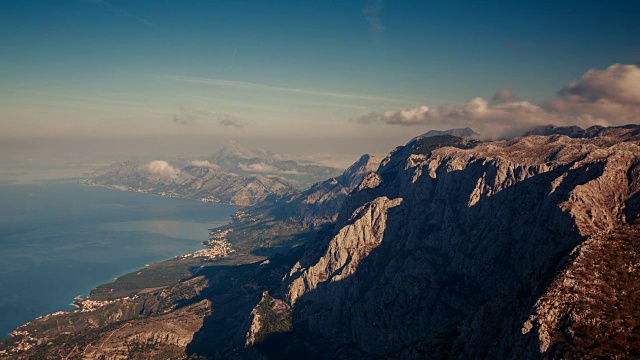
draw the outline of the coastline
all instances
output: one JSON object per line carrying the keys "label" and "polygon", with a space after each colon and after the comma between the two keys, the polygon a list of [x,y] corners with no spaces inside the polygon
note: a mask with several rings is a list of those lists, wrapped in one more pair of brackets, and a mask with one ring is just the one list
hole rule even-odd
{"label": "coastline", "polygon": [[189,197],[180,195],[173,192],[163,192],[165,191],[156,192],[152,190],[137,189],[121,185],[116,185],[98,184],[89,179],[83,179],[76,182],[85,186],[97,187],[125,192],[139,193],[141,194],[157,196],[167,198],[174,198],[199,201],[200,202],[217,204],[221,205],[234,206],[238,208],[246,208],[252,205],[246,205],[229,202],[220,201],[218,199]]}
{"label": "coastline", "polygon": [[[171,207],[158,218],[146,216],[140,219],[139,214],[144,213],[147,207],[156,208],[161,205],[156,199],[152,201],[143,201],[142,205],[138,206],[131,218],[131,222],[154,222],[162,223],[167,216],[178,216],[170,222],[180,223],[184,219],[188,221],[201,223],[203,230],[194,228],[193,232],[202,233],[196,238],[174,238],[181,242],[175,242],[171,235],[163,233],[155,233],[143,230],[129,229],[120,234],[118,230],[106,230],[96,223],[102,232],[94,235],[89,235],[90,231],[71,229],[72,233],[69,238],[66,234],[68,227],[59,221],[57,214],[53,220],[55,227],[52,232],[50,226],[37,226],[50,229],[42,234],[54,234],[31,242],[23,242],[21,233],[15,233],[11,239],[14,244],[25,244],[9,252],[5,252],[5,260],[9,261],[6,265],[11,267],[17,255],[25,253],[20,249],[36,246],[41,249],[37,253],[29,255],[36,258],[43,256],[47,259],[45,272],[41,272],[41,267],[29,265],[29,262],[22,262],[20,266],[28,269],[27,278],[36,277],[44,279],[48,276],[65,276],[64,285],[60,285],[60,289],[66,289],[76,292],[64,299],[64,291],[58,291],[56,298],[44,299],[40,296],[34,295],[38,302],[33,304],[21,302],[5,306],[4,311],[11,311],[13,316],[4,318],[6,333],[0,334],[0,342],[10,338],[10,333],[39,318],[53,314],[69,313],[81,308],[86,299],[92,300],[91,294],[108,284],[115,283],[120,279],[150,267],[155,268],[162,267],[164,263],[173,261],[180,257],[190,256],[199,251],[207,250],[207,242],[212,228],[228,225],[232,220],[231,216],[235,211],[236,207],[216,208],[209,213],[207,205],[185,206],[180,203],[172,203]],[[21,193],[27,194],[33,192],[36,196],[29,197],[39,208],[42,203],[60,204],[56,197],[64,198],[70,201],[76,197],[78,186],[82,186],[77,179],[60,179],[58,180],[47,180],[33,184],[35,190],[28,188],[19,188],[21,192],[17,193],[13,188],[5,188],[5,191],[14,192],[16,201],[24,201]],[[119,217],[107,220],[99,220],[101,224],[116,224],[122,222],[122,218],[128,218],[119,210],[114,213],[110,203],[137,203],[135,198],[116,196],[112,194],[91,191],[82,193],[83,202],[73,213],[56,211],[69,214],[64,221],[77,212],[83,217],[87,216],[87,208],[91,209],[96,206],[87,203],[98,204],[100,214],[118,214]],[[73,252],[68,252],[65,247],[78,242],[78,236],[82,236],[82,231],[86,232],[87,242],[77,243],[82,246],[81,253],[73,261],[72,267],[79,267],[73,270],[67,266],[66,272],[71,271],[72,277],[66,278],[64,270],[53,272],[49,270],[56,262],[67,263],[66,258]],[[108,260],[122,245],[130,249],[132,245],[136,247],[131,250],[122,250],[127,252],[125,257],[119,259],[117,263]],[[95,251],[86,259],[84,255],[96,246],[104,247],[108,246],[110,250],[106,258],[100,255],[101,251]],[[80,269],[80,264],[85,267],[96,260],[103,264],[97,268],[89,267],[90,271],[86,273]],[[34,314],[34,310],[22,312],[12,311],[16,306],[24,307],[28,305],[27,309],[41,309],[40,315]],[[30,289],[38,285],[30,281],[31,286],[13,297],[22,299],[27,292],[34,293]],[[194,221],[187,220],[192,213],[197,213],[201,207],[204,211],[202,217]],[[107,274],[114,269],[117,269],[117,265],[126,265],[110,276],[100,276],[100,273]],[[97,279],[85,287],[81,285],[93,276]],[[8,183],[4,186],[30,186],[31,184]],[[81,225],[82,229],[93,228],[91,221]],[[39,215],[25,211],[24,219]],[[148,245],[150,250],[143,253],[138,250]],[[49,251],[53,251],[56,256],[52,257],[45,254]],[[66,239],[72,239],[65,242],[57,242],[57,238]],[[26,226],[27,222],[21,220],[17,222]],[[216,217],[221,211],[225,218]],[[158,237],[162,240],[158,242],[151,240]],[[147,261],[135,263],[137,258],[143,260]],[[28,229],[35,225],[30,222]],[[143,237],[136,235],[136,231],[140,233]],[[157,254],[166,253],[158,258]],[[72,251],[77,251],[75,247],[71,247]],[[38,274],[47,274],[44,278]],[[41,289],[48,292],[48,287]],[[186,249],[182,244],[189,245]],[[180,200],[195,200],[183,198]],[[212,219],[206,222],[202,219]],[[50,195],[54,193],[62,195]],[[190,274],[183,272],[185,276]],[[225,204],[219,204],[225,206],[230,206]],[[17,284],[11,286],[21,286]]]}
{"label": "coastline", "polygon": [[[197,273],[184,270],[196,265],[201,268],[224,258],[230,258],[235,252],[227,241],[226,236],[231,230],[218,230],[227,226],[233,221],[229,221],[227,224],[208,229],[209,239],[201,242],[203,248],[193,252],[178,255],[165,259],[146,264],[142,268],[136,267],[125,270],[110,282],[101,281],[92,286],[88,291],[75,296],[69,305],[75,308],[70,310],[60,310],[39,316],[24,323],[12,330],[8,337],[1,337],[0,341],[10,338],[12,334],[34,321],[48,318],[52,316],[67,314],[78,312],[92,311],[120,300],[129,300],[138,295],[148,294],[165,288],[172,284]],[[165,269],[170,276],[159,286],[152,287],[147,286],[145,278],[140,276],[145,271],[151,271],[165,273]],[[127,288],[124,292],[119,283],[124,278],[136,278],[138,286],[133,288]],[[248,254],[239,254],[241,258],[246,256],[254,261],[261,261],[264,257],[254,257]],[[246,263],[246,261],[239,261],[239,263]],[[176,272],[176,268],[181,269]]]}

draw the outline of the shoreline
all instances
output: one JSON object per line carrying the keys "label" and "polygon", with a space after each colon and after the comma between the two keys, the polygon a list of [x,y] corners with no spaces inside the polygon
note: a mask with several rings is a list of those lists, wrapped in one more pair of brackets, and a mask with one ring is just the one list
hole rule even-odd
{"label": "shoreline", "polygon": [[181,196],[177,194],[170,194],[163,192],[160,193],[138,189],[131,188],[126,186],[100,184],[94,183],[89,179],[82,179],[74,181],[85,186],[102,188],[124,192],[136,193],[161,197],[166,198],[172,198],[197,201],[204,203],[209,203],[230,206],[234,206],[238,208],[247,208],[253,205],[245,205],[234,203],[207,200],[203,198],[197,198]]}
{"label": "shoreline", "polygon": [[[157,269],[164,267],[168,263],[172,264],[182,258],[188,258],[211,247],[207,244],[210,239],[211,232],[220,227],[226,226],[233,221],[232,216],[238,206],[219,203],[215,205],[229,206],[228,210],[229,214],[224,216],[224,220],[201,221],[203,229],[199,239],[194,239],[191,248],[181,251],[133,266],[125,266],[113,276],[104,277],[93,282],[78,293],[71,295],[65,300],[60,301],[60,305],[55,307],[56,299],[47,303],[54,306],[40,307],[46,312],[41,315],[35,313],[29,316],[28,311],[24,313],[29,317],[21,321],[20,316],[16,316],[19,322],[7,321],[7,333],[0,334],[0,342],[11,338],[13,332],[22,328],[26,325],[41,318],[57,314],[73,312],[83,308],[83,303],[94,298],[100,289],[115,283],[122,278],[131,276],[149,268]],[[84,185],[76,178],[68,179],[43,180],[47,183],[59,183],[63,185]],[[2,185],[21,186],[13,181]],[[198,262],[202,259],[190,259],[185,262]],[[178,198],[182,200],[196,200],[198,199]],[[29,267],[34,271],[38,271],[38,268]],[[163,235],[169,239],[173,236]],[[175,221],[181,221],[178,216]],[[152,238],[155,233],[149,233]],[[36,181],[35,186],[41,181]],[[144,195],[156,195],[148,193]],[[73,286],[65,286],[66,289]],[[109,188],[102,186],[94,186],[98,187]],[[121,246],[115,243],[116,246]]]}

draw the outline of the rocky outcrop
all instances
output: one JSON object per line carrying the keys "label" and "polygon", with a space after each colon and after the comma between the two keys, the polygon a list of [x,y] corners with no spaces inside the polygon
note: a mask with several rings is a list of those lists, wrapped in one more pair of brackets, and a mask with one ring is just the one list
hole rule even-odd
{"label": "rocky outcrop", "polygon": [[77,301],[79,308],[69,312],[59,312],[36,319],[17,328],[14,332],[14,336],[6,342],[2,358],[21,359],[41,358],[46,359],[68,358],[73,359],[128,359],[142,356],[164,358],[174,358],[185,352],[185,348],[192,340],[194,335],[202,326],[204,317],[209,314],[211,305],[209,301],[200,297],[201,293],[207,285],[207,280],[201,275],[162,289],[110,300],[95,300],[90,297]]}
{"label": "rocky outcrop", "polygon": [[252,315],[250,330],[247,332],[245,345],[249,346],[259,344],[267,337],[279,333],[287,332],[291,330],[291,310],[288,304],[281,300],[275,299],[269,295],[268,291],[264,291],[261,299],[257,306],[252,310],[251,317]]}
{"label": "rocky outcrop", "polygon": [[350,219],[350,224],[342,228],[330,242],[325,254],[314,264],[307,268],[303,267],[300,262],[296,263],[287,278],[285,278],[285,282],[291,282],[287,289],[286,298],[289,303],[294,304],[299,297],[315,289],[323,283],[343,280],[355,272],[361,260],[380,244],[387,226],[387,213],[389,209],[397,206],[402,202],[401,198],[391,200],[385,197],[380,197],[364,205],[355,211]]}

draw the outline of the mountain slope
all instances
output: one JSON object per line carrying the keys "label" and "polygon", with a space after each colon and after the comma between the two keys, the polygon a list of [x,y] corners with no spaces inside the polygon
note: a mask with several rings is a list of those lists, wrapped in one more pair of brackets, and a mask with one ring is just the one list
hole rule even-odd
{"label": "mountain slope", "polygon": [[305,192],[291,193],[274,202],[266,201],[260,204],[237,213],[232,223],[215,230],[219,234],[225,234],[224,238],[231,242],[236,249],[262,255],[284,252],[303,243],[316,236],[315,232],[334,223],[344,202],[348,195],[362,180],[365,176],[376,169],[381,159],[368,155],[364,155],[353,164],[341,175],[315,184]]}
{"label": "mountain slope", "polygon": [[535,304],[530,317],[523,325],[522,334],[534,333],[538,338],[540,352],[545,353],[551,358],[605,358],[614,354],[619,354],[621,358],[640,358],[640,317],[638,313],[640,305],[640,225],[626,225],[609,233],[593,236],[575,249],[565,267],[555,278]]}
{"label": "mountain slope", "polygon": [[[167,355],[216,358],[425,359],[543,359],[636,358],[640,352],[638,337],[638,268],[640,220],[640,125],[601,129],[589,136],[535,135],[501,141],[484,142],[447,135],[418,136],[383,159],[375,172],[368,171],[378,162],[366,155],[340,177],[316,184],[306,192],[286,196],[238,214],[233,224],[217,229],[238,252],[218,260],[186,258],[147,268],[103,287],[82,304],[106,298],[97,308],[81,309],[35,320],[19,328],[12,338],[0,344],[0,350],[14,358],[28,358],[47,353],[56,356],[90,357]],[[150,277],[154,280],[152,290],[148,282],[135,282]],[[272,251],[277,241],[282,247]]]}
{"label": "mountain slope", "polygon": [[306,227],[316,227],[334,222],[343,203],[350,192],[358,186],[365,176],[377,169],[381,159],[370,155],[365,154],[341,175],[315,184],[310,189],[298,194],[294,194],[284,198],[274,205],[269,211],[284,221],[295,221]]}
{"label": "mountain slope", "polygon": [[[319,357],[353,357],[392,356],[400,358],[432,357],[439,358],[536,358],[549,347],[538,347],[539,339],[530,332],[523,336],[521,329],[527,318],[532,298],[553,276],[555,270],[577,245],[590,236],[618,229],[637,215],[626,208],[639,196],[637,169],[640,159],[638,128],[610,130],[592,139],[573,139],[563,136],[534,136],[492,143],[471,143],[451,138],[418,138],[390,154],[381,165],[346,202],[341,211],[337,233],[318,255],[310,255],[298,262],[286,279],[283,297],[293,305],[293,338],[308,345],[304,350]],[[375,224],[370,215],[362,216],[362,209],[378,204],[382,199],[394,199],[399,205],[382,210],[372,218],[386,219],[384,227]],[[384,230],[375,232],[349,229],[361,222]],[[360,244],[356,256],[350,244]],[[301,350],[290,348],[279,355]]]}

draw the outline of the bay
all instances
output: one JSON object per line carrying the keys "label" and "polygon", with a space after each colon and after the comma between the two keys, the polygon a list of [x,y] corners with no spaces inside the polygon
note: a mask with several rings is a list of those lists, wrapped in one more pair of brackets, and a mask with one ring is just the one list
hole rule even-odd
{"label": "bay", "polygon": [[194,200],[169,198],[81,185],[72,181],[44,181],[27,183],[0,183],[0,338],[5,338],[11,330],[29,320],[56,311],[73,309],[70,304],[76,295],[86,295],[97,285],[111,281],[116,277],[143,267],[149,263],[165,260],[203,248],[202,241],[208,239],[208,229],[228,223],[230,215],[237,209],[233,206],[198,202]]}

